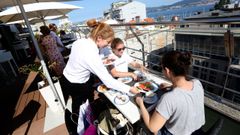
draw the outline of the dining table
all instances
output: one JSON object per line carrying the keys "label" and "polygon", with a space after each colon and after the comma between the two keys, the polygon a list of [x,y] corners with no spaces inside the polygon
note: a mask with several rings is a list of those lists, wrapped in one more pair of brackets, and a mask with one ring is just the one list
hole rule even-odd
{"label": "dining table", "polygon": [[[133,124],[140,120],[141,118],[140,110],[135,102],[135,95],[133,94],[129,94],[117,91],[113,89],[110,89],[104,92],[103,93],[110,102],[115,106],[130,123]],[[146,78],[145,81],[148,81],[153,83],[158,86],[157,91],[154,92],[157,93],[158,99],[159,99],[162,93],[160,89],[159,88],[159,84],[164,83],[169,83],[168,81],[163,78],[162,78],[150,73],[144,73],[146,74]],[[126,103],[120,104],[116,102],[116,99],[119,94],[125,95],[129,98],[126,99],[124,99],[128,101]],[[147,109],[149,112],[153,110],[156,106],[157,104],[157,100],[155,103],[149,104],[145,103],[145,105]],[[135,83],[139,83],[135,81],[133,81],[127,84],[133,87]]]}

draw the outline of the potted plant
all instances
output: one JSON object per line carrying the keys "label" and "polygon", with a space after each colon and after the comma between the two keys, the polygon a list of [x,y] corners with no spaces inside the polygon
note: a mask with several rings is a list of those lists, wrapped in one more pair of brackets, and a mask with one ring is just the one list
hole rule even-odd
{"label": "potted plant", "polygon": [[[54,89],[50,86],[44,74],[42,67],[40,63],[35,62],[34,64],[28,64],[23,66],[19,68],[19,72],[23,74],[28,74],[28,77],[25,83],[24,88],[25,89],[27,89],[36,77],[39,74],[42,79],[42,81],[38,82],[38,89],[46,102],[50,108],[53,112],[63,112],[65,107],[65,104],[61,88],[60,84],[57,77],[52,77],[52,80],[54,85]],[[54,65],[49,65],[50,69]],[[60,98],[60,99],[58,98],[59,96]]]}

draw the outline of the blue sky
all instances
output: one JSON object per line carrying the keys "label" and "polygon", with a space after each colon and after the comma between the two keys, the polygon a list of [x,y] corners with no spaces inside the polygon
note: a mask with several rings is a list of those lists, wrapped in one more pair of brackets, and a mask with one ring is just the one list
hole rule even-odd
{"label": "blue sky", "polygon": [[[100,17],[103,15],[103,11],[104,11],[110,8],[111,3],[121,1],[121,0],[79,0],[81,1],[65,2],[65,3],[74,5],[78,6],[83,7],[83,8],[76,10],[73,11],[68,14],[69,18],[70,21],[74,23],[75,22],[79,22],[93,18]],[[146,7],[152,7],[156,6],[167,5],[172,4],[181,0],[136,0],[138,1],[146,4]],[[126,1],[127,0],[122,0],[124,1]]]}

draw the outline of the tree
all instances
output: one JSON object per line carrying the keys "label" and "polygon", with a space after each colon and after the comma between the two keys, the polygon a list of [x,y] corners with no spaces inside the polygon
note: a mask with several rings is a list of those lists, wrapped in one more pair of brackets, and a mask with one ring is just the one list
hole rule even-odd
{"label": "tree", "polygon": [[223,9],[224,5],[232,3],[229,1],[231,0],[220,0],[219,2],[215,4],[214,8],[215,10],[219,9]]}
{"label": "tree", "polygon": [[231,3],[230,0],[226,0],[226,4],[230,4]]}

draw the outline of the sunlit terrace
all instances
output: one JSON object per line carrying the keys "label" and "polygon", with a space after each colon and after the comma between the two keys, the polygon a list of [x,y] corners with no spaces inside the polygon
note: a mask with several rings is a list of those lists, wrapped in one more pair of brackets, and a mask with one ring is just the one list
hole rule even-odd
{"label": "sunlit terrace", "polygon": [[[217,24],[203,23],[185,23],[172,22],[168,23],[155,23],[147,24],[143,23],[133,24],[114,24],[111,26],[115,29],[116,37],[122,38],[125,42],[128,54],[148,68],[150,74],[155,77],[165,79],[161,69],[161,58],[164,53],[171,50],[190,51],[193,56],[192,68],[189,74],[189,78],[197,78],[203,83],[205,91],[205,105],[210,108],[217,111],[235,121],[239,122],[240,114],[239,110],[240,100],[240,87],[238,83],[240,80],[240,26],[233,24],[228,25],[224,23]],[[68,134],[64,123],[46,132],[43,129],[47,121],[46,116],[47,105],[38,91],[31,91],[27,88],[24,89],[22,85],[27,80],[20,80],[20,84],[16,84],[19,89],[20,94],[14,97],[18,98],[16,106],[12,106],[11,112],[9,115],[13,114],[13,122],[18,121],[18,123],[11,128],[11,132],[16,135],[25,133],[26,134],[30,134],[37,131],[40,134]],[[75,34],[79,39],[87,36],[89,30],[84,26],[76,26],[71,32]],[[30,112],[35,114],[25,118],[23,113],[29,111],[29,106],[33,105],[35,106]],[[9,71],[11,78],[18,78],[12,73]],[[39,102],[40,106],[35,102],[29,102],[33,100]],[[66,44],[66,46],[70,48],[71,44]],[[228,130],[222,132],[231,133]],[[13,85],[11,89],[16,89]],[[23,124],[28,120],[28,123]],[[21,117],[24,120],[20,120]]]}
{"label": "sunlit terrace", "polygon": [[[189,74],[189,78],[198,78],[204,85],[206,96],[217,101],[217,102],[226,104],[234,108],[239,110],[240,98],[240,88],[238,84],[240,77],[240,71],[239,67],[240,61],[240,49],[238,45],[240,42],[240,26],[233,24],[225,24],[191,23],[182,24],[162,23],[154,23],[150,25],[146,25],[143,23],[138,25],[124,24],[126,25],[116,24],[112,25],[116,33],[116,37],[124,39],[129,54],[148,68],[150,72],[160,77],[164,77],[161,71],[161,57],[164,52],[171,50],[190,51],[193,56],[192,68]],[[83,27],[78,27],[81,29],[86,29]]]}

